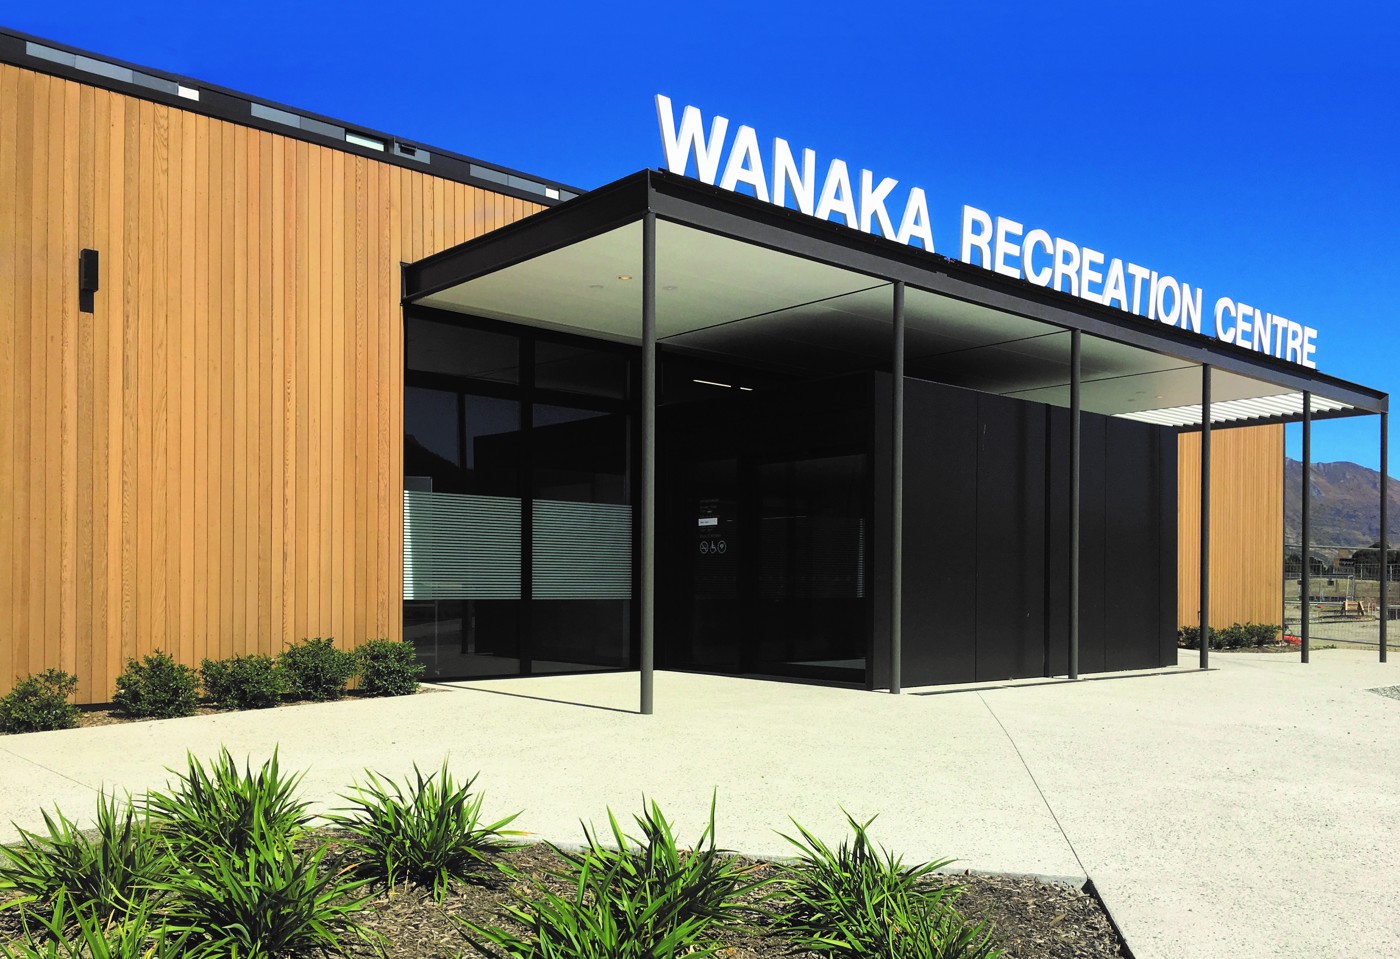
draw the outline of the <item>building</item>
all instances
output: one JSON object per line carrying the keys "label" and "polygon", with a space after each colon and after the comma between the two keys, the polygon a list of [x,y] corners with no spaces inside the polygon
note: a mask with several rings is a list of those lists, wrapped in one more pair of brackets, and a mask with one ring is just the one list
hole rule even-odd
{"label": "building", "polygon": [[304,636],[412,638],[434,676],[511,674],[659,666],[847,681],[873,688],[1174,663],[1176,626],[1197,618],[1201,383],[1213,382],[1211,475],[1248,478],[1212,486],[1210,620],[1271,619],[1280,606],[1282,422],[1311,415],[1385,414],[1387,396],[1266,354],[1244,350],[674,175],[644,172],[592,192],[14,32],[0,32],[0,548],[0,691],[16,677],[56,665],[79,675],[81,702],[106,702],[125,658],[162,647],[183,661],[278,649]]}

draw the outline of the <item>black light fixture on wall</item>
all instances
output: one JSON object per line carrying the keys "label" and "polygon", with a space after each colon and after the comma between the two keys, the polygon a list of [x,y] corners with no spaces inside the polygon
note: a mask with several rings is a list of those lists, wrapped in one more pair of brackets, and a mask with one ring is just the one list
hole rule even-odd
{"label": "black light fixture on wall", "polygon": [[81,312],[94,313],[94,294],[99,290],[99,256],[98,251],[91,249],[82,249],[80,253],[79,268],[79,307]]}

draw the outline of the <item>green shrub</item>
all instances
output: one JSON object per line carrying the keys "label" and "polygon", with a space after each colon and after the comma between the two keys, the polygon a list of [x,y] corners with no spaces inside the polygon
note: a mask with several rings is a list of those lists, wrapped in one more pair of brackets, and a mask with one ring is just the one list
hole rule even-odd
{"label": "green shrub", "polygon": [[147,816],[129,803],[119,805],[115,799],[99,793],[95,828],[85,833],[59,811],[43,813],[46,829],[43,835],[20,829],[20,842],[11,846],[0,845],[0,890],[12,890],[46,908],[57,909],[60,901],[105,915],[125,910],[133,901],[143,897],[147,884],[159,876],[171,863],[167,847],[151,828]]}
{"label": "green shrub", "polygon": [[1282,630],[1281,626],[1273,624],[1249,623],[1244,626],[1250,637],[1250,644],[1254,646],[1263,646],[1279,643]]}
{"label": "green shrub", "polygon": [[834,850],[797,822],[799,837],[782,836],[799,850],[800,858],[785,867],[776,882],[784,901],[776,914],[779,930],[793,941],[794,948],[824,956],[857,957],[878,956],[893,959],[990,959],[1001,954],[990,945],[987,925],[966,923],[953,906],[962,889],[954,884],[933,888],[919,883],[950,860],[905,866],[901,858],[872,844],[868,832],[871,820],[861,823],[846,814],[855,838],[844,841]]}
{"label": "green shrub", "polygon": [[267,708],[278,704],[285,685],[283,675],[275,660],[268,656],[252,654],[220,660],[203,659],[200,669],[201,678],[206,696],[219,706],[238,710]]}
{"label": "green shrub", "polygon": [[57,669],[50,669],[18,681],[8,694],[0,698],[0,732],[15,733],[71,728],[75,726],[80,713],[77,707],[69,701],[78,686],[78,677]]}
{"label": "green shrub", "polygon": [[372,936],[355,917],[368,898],[357,895],[367,880],[348,880],[343,870],[326,861],[327,847],[323,842],[308,848],[262,821],[255,821],[243,844],[237,849],[221,842],[197,842],[184,848],[180,868],[154,886],[166,899],[161,913],[170,928],[188,936],[193,956],[282,957],[343,954],[348,937],[371,943]]}
{"label": "green shrub", "polygon": [[[1222,628],[1210,627],[1208,635],[1209,649],[1226,650],[1277,644],[1283,627],[1273,624],[1250,623],[1246,624],[1235,623],[1230,626]],[[1178,631],[1178,647],[1189,649],[1199,649],[1200,630],[1198,626],[1181,626]]]}
{"label": "green shrub", "polygon": [[475,777],[456,783],[444,762],[440,770],[425,777],[415,765],[413,780],[400,785],[369,771],[367,784],[353,786],[353,794],[342,797],[354,804],[327,818],[347,833],[346,845],[362,856],[361,872],[392,887],[403,881],[430,888],[437,902],[443,900],[453,880],[465,880],[490,861],[488,856],[504,847],[505,828],[518,814],[490,823],[481,822],[482,795],[471,792]]}
{"label": "green shrub", "polygon": [[418,661],[416,649],[411,642],[398,642],[385,639],[376,639],[366,643],[355,651],[359,661],[360,690],[368,696],[395,696],[410,695],[417,691],[419,680],[426,668]]}
{"label": "green shrub", "polygon": [[739,864],[713,846],[714,806],[712,801],[709,824],[692,850],[678,850],[669,824],[654,801],[636,821],[643,835],[640,839],[626,835],[609,810],[610,835],[617,848],[605,846],[586,828],[587,847],[577,854],[555,849],[568,864],[555,878],[567,884],[570,894],[559,894],[537,882],[529,893],[518,893],[520,903],[507,909],[508,916],[530,933],[526,939],[498,927],[486,927],[462,920],[467,930],[500,948],[513,959],[549,959],[571,957],[590,959],[653,959],[676,956],[711,956],[720,948],[708,935],[715,926],[739,921],[742,895],[760,883],[748,879]]}
{"label": "green shrub", "polygon": [[286,778],[280,771],[276,750],[255,774],[247,764],[241,772],[227,749],[222,749],[209,770],[191,754],[187,755],[187,772],[177,775],[178,783],[171,792],[152,791],[144,802],[154,825],[179,849],[223,847],[236,852],[248,849],[257,835],[296,838],[310,820],[306,803],[295,797],[301,774]]}
{"label": "green shrub", "polygon": [[342,697],[350,680],[355,674],[358,663],[355,654],[336,648],[332,638],[317,638],[290,645],[278,656],[278,662],[284,671],[288,691],[295,696],[316,701],[336,700]]}
{"label": "green shrub", "polygon": [[37,927],[26,925],[24,937],[11,950],[0,945],[0,955],[7,959],[180,959],[189,955],[186,945],[187,936],[172,931],[163,924],[158,924],[150,902],[144,902],[120,913],[104,913],[91,907],[73,907],[66,896],[59,895],[49,915],[38,917]]}
{"label": "green shrub", "polygon": [[1219,642],[1219,648],[1233,650],[1252,645],[1250,633],[1240,623],[1235,623],[1215,632],[1211,639],[1213,646]]}
{"label": "green shrub", "polygon": [[170,718],[193,715],[198,705],[198,680],[195,670],[177,662],[158,648],[142,660],[128,659],[126,668],[116,681],[117,688],[113,701],[114,706],[129,716],[144,718]]}

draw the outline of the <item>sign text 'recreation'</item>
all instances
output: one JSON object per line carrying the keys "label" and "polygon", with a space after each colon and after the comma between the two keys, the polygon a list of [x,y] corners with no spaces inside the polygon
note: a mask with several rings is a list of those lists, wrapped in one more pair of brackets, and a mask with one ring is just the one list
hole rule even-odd
{"label": "sign text 'recreation'", "polygon": [[[1317,330],[1226,296],[1217,297],[1207,311],[1204,291],[1170,275],[1101,252],[971,206],[962,207],[960,260],[1004,275],[1075,296],[1310,368],[1316,368]],[[815,150],[794,151],[786,140],[776,137],[765,156],[753,127],[740,124],[729,141],[729,119],[713,115],[707,132],[702,115],[695,106],[684,107],[678,124],[669,97],[656,95],[656,107],[667,170],[685,176],[693,159],[697,179],[736,192],[745,185],[757,199],[830,221],[837,214],[848,227],[934,252],[935,248],[926,192],[919,186],[908,189],[897,227],[891,214],[891,202],[899,181],[861,169],[854,179],[845,160],[830,159],[819,183]]]}

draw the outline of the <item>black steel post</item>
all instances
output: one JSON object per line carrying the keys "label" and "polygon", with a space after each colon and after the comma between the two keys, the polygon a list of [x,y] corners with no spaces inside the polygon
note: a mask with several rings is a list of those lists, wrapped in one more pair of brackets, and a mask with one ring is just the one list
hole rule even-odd
{"label": "black steel post", "polygon": [[1303,394],[1302,442],[1301,539],[1302,570],[1300,604],[1300,635],[1301,663],[1308,663],[1310,655],[1310,618],[1311,574],[1310,549],[1311,545],[1310,492],[1311,454],[1311,393],[1306,390]]}
{"label": "black steel post", "polygon": [[1209,668],[1210,604],[1210,503],[1211,481],[1211,406],[1212,368],[1208,363],[1202,366],[1202,418],[1200,452],[1200,516],[1199,545],[1199,665],[1201,669]]}
{"label": "black steel post", "polygon": [[890,647],[890,693],[900,694],[902,678],[902,602],[904,449],[905,287],[903,281],[893,283],[892,430],[892,496]]}
{"label": "black steel post", "polygon": [[640,712],[647,716],[653,713],[655,558],[656,465],[656,288],[655,214],[649,211],[643,217],[642,284],[642,379],[641,412],[642,432],[641,468],[642,474],[640,532]]}
{"label": "black steel post", "polygon": [[1379,549],[1380,554],[1379,591],[1379,661],[1383,663],[1388,659],[1387,639],[1389,612],[1388,579],[1388,545],[1388,412],[1383,411],[1379,414],[1380,422],[1380,447],[1379,451],[1380,483],[1380,526]]}
{"label": "black steel post", "polygon": [[1079,679],[1080,575],[1081,485],[1081,331],[1071,330],[1070,425],[1070,502],[1069,506],[1070,526],[1069,585],[1069,658],[1068,671],[1070,679]]}

